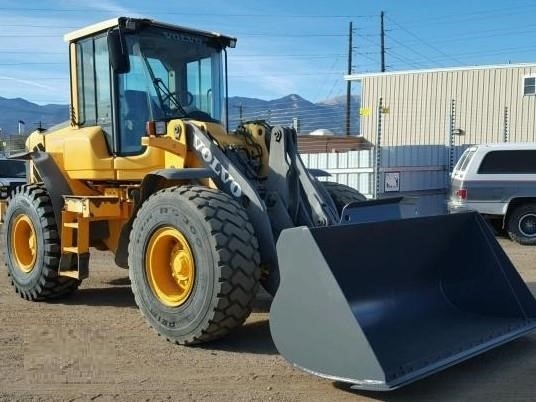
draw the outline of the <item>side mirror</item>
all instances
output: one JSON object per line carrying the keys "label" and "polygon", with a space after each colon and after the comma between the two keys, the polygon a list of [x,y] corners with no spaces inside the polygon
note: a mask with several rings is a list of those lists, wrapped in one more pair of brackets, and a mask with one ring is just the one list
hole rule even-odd
{"label": "side mirror", "polygon": [[115,29],[108,32],[107,41],[109,53],[110,63],[115,72],[120,74],[130,72],[129,58],[124,37],[118,29]]}

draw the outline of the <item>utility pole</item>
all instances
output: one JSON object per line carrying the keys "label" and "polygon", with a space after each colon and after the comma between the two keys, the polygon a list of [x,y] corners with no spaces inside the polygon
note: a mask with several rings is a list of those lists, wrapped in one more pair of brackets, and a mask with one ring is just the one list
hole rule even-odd
{"label": "utility pole", "polygon": [[243,120],[243,105],[241,102],[239,106],[239,115],[240,121],[242,124]]}
{"label": "utility pole", "polygon": [[239,119],[240,123],[243,123],[243,111],[244,107],[242,103],[238,104],[240,105],[234,105],[232,106],[239,109]]}
{"label": "utility pole", "polygon": [[[346,107],[345,135],[350,136],[350,124],[351,94],[351,80],[348,80],[347,83]],[[353,48],[352,43],[353,29],[353,25],[351,21],[349,24],[349,37],[348,60],[348,67],[347,71],[348,75],[352,74],[352,52]]]}
{"label": "utility pole", "polygon": [[45,128],[43,126],[42,121],[38,121],[33,124],[37,126],[37,131],[40,132],[45,131]]}
{"label": "utility pole", "polygon": [[380,65],[381,72],[385,72],[385,40],[384,19],[384,11],[381,11],[380,17],[381,21],[380,44],[381,42],[381,67]]}

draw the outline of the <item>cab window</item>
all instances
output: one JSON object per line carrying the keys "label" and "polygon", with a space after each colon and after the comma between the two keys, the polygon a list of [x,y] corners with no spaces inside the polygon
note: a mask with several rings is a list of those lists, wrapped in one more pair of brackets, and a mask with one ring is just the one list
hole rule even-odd
{"label": "cab window", "polygon": [[77,63],[78,95],[79,114],[78,119],[79,125],[83,127],[94,126],[100,126],[104,133],[110,146],[112,142],[112,114],[110,84],[110,69],[107,42],[105,35],[100,37],[86,39],[76,43],[76,51],[79,62]]}

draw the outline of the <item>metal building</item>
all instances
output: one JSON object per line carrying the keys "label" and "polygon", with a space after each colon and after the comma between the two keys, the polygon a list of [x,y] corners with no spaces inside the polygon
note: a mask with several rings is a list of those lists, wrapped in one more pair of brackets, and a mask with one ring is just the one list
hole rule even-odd
{"label": "metal building", "polygon": [[361,88],[360,130],[364,138],[375,145],[374,169],[375,175],[374,196],[379,198],[392,195],[415,196],[423,213],[445,212],[445,195],[448,188],[449,174],[462,151],[470,144],[513,141],[522,142],[536,141],[536,64],[509,65],[485,66],[348,75],[344,79],[360,82]]}

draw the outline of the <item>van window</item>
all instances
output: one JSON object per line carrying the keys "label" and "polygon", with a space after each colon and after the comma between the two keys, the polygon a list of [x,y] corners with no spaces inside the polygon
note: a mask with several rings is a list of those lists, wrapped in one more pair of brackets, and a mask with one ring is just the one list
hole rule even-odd
{"label": "van window", "polygon": [[485,155],[478,170],[478,174],[527,174],[536,173],[536,150],[504,150],[500,151],[492,151]]}
{"label": "van window", "polygon": [[476,151],[477,150],[471,149],[465,151],[458,162],[454,170],[457,171],[464,172],[467,167],[469,163],[474,155]]}

